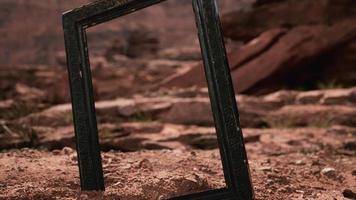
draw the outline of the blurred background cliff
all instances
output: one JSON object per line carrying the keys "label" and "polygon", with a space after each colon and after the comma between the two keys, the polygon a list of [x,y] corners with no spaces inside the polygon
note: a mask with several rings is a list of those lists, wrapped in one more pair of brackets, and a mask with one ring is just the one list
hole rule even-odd
{"label": "blurred background cliff", "polygon": [[[223,27],[236,91],[248,94],[264,94],[283,89],[307,90],[335,86],[347,87],[355,84],[355,21],[355,2],[351,0],[318,0],[314,1],[306,0],[297,1],[293,0],[224,0],[219,2]],[[88,34],[92,68],[107,67],[106,72],[102,70],[94,74],[94,80],[99,80],[97,90],[99,98],[108,98],[119,95],[131,95],[139,90],[144,90],[148,87],[174,87],[185,88],[195,86],[202,87],[206,86],[201,65],[196,62],[201,59],[191,2],[173,0],[99,26],[89,30]],[[0,60],[1,76],[9,77],[7,73],[14,74],[6,68],[34,68],[43,67],[50,71],[58,66],[65,67],[66,63],[60,14],[65,11],[87,3],[85,0],[67,1],[52,0],[45,3],[39,1],[1,0],[0,39]],[[6,78],[1,79],[2,99],[9,97],[14,92],[16,84],[6,82]],[[103,78],[106,82],[125,79],[125,85],[108,88],[100,82]],[[60,68],[58,73],[48,81],[54,84],[62,84],[64,70]],[[67,102],[65,88],[58,98],[58,102]],[[33,85],[38,79],[34,78],[28,85],[41,88],[45,85]],[[105,74],[112,74],[112,78],[105,77]],[[26,75],[29,71],[17,74]],[[13,79],[20,79],[14,75]],[[61,88],[66,86],[55,86]]]}

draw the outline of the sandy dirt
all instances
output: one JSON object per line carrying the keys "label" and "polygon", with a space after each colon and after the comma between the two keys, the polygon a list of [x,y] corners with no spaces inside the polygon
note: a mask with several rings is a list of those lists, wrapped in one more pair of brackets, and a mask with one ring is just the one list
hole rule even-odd
{"label": "sandy dirt", "polygon": [[[55,150],[51,152],[30,149],[12,150],[0,154],[0,187],[0,199],[115,199],[132,200],[149,199],[156,200],[218,188],[225,187],[218,150],[159,150],[125,153],[114,151],[102,153],[105,177],[106,191],[102,193],[80,193],[78,170],[76,164],[76,154],[74,150],[67,147],[61,150]],[[332,200],[351,199],[356,198],[352,192],[356,190],[356,169],[355,144],[353,139],[356,130],[334,127],[326,130],[318,128],[281,129],[247,129],[246,132],[264,132],[259,141],[247,144],[248,153],[250,160],[252,176],[256,195],[256,199],[309,199]]]}

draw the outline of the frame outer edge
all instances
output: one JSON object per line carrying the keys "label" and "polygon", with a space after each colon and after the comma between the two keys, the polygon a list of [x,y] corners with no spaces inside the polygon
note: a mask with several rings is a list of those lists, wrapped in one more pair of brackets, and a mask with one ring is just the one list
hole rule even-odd
{"label": "frame outer edge", "polygon": [[244,200],[254,199],[254,194],[251,181],[248,162],[242,134],[239,122],[238,112],[230,71],[227,60],[218,11],[215,0],[192,0],[196,14],[200,40],[202,48],[204,63],[212,104],[213,113],[218,135],[221,138],[219,142],[221,153],[226,181],[228,186],[237,197]]}

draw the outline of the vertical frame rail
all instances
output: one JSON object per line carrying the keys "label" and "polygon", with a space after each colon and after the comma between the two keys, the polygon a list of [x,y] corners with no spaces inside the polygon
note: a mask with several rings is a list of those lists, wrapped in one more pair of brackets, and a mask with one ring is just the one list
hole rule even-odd
{"label": "vertical frame rail", "polygon": [[80,178],[81,188],[83,190],[105,190],[100,151],[96,118],[91,77],[85,32],[82,27],[73,21],[69,20],[63,20],[65,40],[67,58],[69,79],[70,85],[72,105],[73,118],[75,130],[76,145]]}
{"label": "vertical frame rail", "polygon": [[221,26],[217,4],[215,0],[193,0],[193,7],[196,17],[198,32],[206,75],[214,120],[218,138],[220,152],[223,165],[225,179],[228,188],[240,199],[253,199],[254,195],[251,182],[248,162],[243,137],[242,131],[240,127],[239,117],[230,70],[227,59],[225,46],[223,39]]}

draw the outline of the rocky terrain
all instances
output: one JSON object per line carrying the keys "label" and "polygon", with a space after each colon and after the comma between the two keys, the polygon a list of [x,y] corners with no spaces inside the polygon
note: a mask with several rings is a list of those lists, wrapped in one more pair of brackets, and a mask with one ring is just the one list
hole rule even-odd
{"label": "rocky terrain", "polygon": [[[355,79],[356,75],[354,65],[356,61],[354,56],[355,48],[356,29],[355,25],[356,17],[356,6],[355,1],[349,0],[332,1],[328,0],[317,0],[313,1],[307,0],[283,0],[279,1],[269,0],[261,0],[254,3],[252,9],[232,11],[222,15],[221,19],[225,37],[236,41],[229,50],[228,55],[233,80],[236,92],[248,94],[265,94],[282,89],[296,89],[311,90],[320,88],[320,85],[340,85],[347,87],[356,85]],[[203,75],[203,64],[198,64],[191,69],[167,78],[162,86],[171,87],[190,87],[195,85],[202,86],[206,85]]]}
{"label": "rocky terrain", "polygon": [[[0,200],[45,199],[91,199],[156,200],[225,187],[217,140],[193,17],[190,1],[171,0],[126,17],[88,30],[89,47],[98,125],[106,188],[106,192],[81,192],[80,189],[68,81],[59,13],[90,1],[53,1],[46,3],[36,0],[2,0],[0,6]],[[256,198],[276,200],[295,199],[339,200],[356,199],[356,50],[355,3],[351,0],[223,0],[219,2],[228,55],[251,172]]]}
{"label": "rocky terrain", "polygon": [[[127,98],[98,101],[96,105],[99,125],[100,138],[107,189],[105,193],[85,194],[80,193],[73,132],[70,103],[43,108],[20,108],[33,111],[16,117],[11,112],[15,111],[16,102],[6,101],[1,102],[1,112],[4,116],[1,125],[1,152],[0,164],[2,169],[0,177],[2,199],[50,199],[54,196],[66,199],[84,198],[88,197],[110,199],[159,199],[211,189],[224,187],[224,183],[213,122],[211,117],[209,100],[206,89],[192,88],[188,90],[170,90]],[[257,199],[351,199],[355,197],[355,149],[356,139],[355,118],[356,88],[348,89],[332,89],[303,92],[291,91],[281,91],[260,97],[239,95],[237,97],[247,150],[251,165],[252,175]],[[18,151],[13,148],[23,148]]]}

